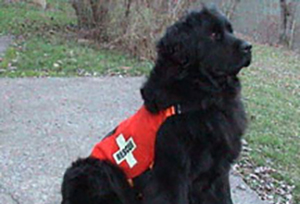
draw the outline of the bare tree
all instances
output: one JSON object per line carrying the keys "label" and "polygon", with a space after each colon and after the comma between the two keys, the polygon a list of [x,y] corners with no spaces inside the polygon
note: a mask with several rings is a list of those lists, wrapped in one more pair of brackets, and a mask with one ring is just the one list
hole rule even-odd
{"label": "bare tree", "polygon": [[83,28],[88,29],[92,28],[95,26],[93,22],[94,22],[93,18],[93,14],[91,8],[90,1],[88,0],[70,0],[71,3],[76,13],[77,17],[78,24],[79,28]]}
{"label": "bare tree", "polygon": [[280,19],[281,17],[280,36],[279,43],[287,47],[291,48],[293,45],[294,36],[295,32],[296,24],[296,18],[295,13],[296,15],[297,5],[298,5],[296,1],[292,1],[288,2],[287,0],[280,0],[280,8],[281,12]]}
{"label": "bare tree", "polygon": [[127,0],[126,2],[125,0],[125,5],[126,9],[125,16],[127,18],[129,16],[132,3],[132,0]]}
{"label": "bare tree", "polygon": [[109,6],[114,3],[112,3],[111,4],[109,0],[70,0],[71,3],[76,13],[78,21],[78,25],[80,28],[91,29],[97,27],[101,27],[102,29],[105,25],[109,9]]}
{"label": "bare tree", "polygon": [[229,20],[233,20],[232,19],[236,10],[238,6],[241,1],[242,0],[228,0],[230,1],[226,1],[226,5],[225,14],[228,18]]}

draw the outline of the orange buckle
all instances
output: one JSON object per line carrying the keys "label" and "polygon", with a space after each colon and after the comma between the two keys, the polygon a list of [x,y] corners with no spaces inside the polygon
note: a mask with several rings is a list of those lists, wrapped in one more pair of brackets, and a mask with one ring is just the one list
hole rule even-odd
{"label": "orange buckle", "polygon": [[171,107],[165,110],[165,113],[167,117],[169,117],[176,114],[175,108],[176,107],[172,106]]}

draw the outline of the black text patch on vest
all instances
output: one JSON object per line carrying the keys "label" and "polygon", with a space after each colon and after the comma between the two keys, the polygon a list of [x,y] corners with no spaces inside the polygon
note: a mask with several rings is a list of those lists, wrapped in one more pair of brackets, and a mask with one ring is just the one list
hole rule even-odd
{"label": "black text patch on vest", "polygon": [[116,138],[116,142],[118,146],[120,149],[116,152],[113,154],[113,158],[114,158],[117,164],[119,164],[123,162],[124,161],[126,161],[130,168],[133,168],[137,163],[137,161],[132,153],[136,149],[136,145],[132,137],[131,137],[126,141],[123,135],[121,134]]}

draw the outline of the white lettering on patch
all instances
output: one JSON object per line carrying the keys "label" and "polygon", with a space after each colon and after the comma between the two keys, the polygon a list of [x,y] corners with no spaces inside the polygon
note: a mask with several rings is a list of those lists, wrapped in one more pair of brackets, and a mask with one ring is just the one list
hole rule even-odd
{"label": "white lettering on patch", "polygon": [[117,164],[119,164],[125,160],[128,164],[130,168],[133,168],[137,163],[137,161],[132,153],[136,149],[136,145],[132,137],[130,138],[126,141],[123,135],[121,133],[116,139],[117,144],[120,149],[115,153],[113,154],[113,158],[114,158]]}

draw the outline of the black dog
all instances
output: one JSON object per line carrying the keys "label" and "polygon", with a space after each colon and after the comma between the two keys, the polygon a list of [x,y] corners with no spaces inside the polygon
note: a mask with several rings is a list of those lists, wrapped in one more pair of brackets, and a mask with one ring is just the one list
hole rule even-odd
{"label": "black dog", "polygon": [[[132,204],[136,203],[153,204],[231,204],[229,177],[230,166],[238,158],[241,148],[241,137],[246,127],[246,116],[240,97],[240,83],[237,75],[242,68],[248,66],[251,60],[251,45],[235,36],[230,22],[214,8],[205,8],[201,11],[191,13],[167,29],[166,33],[157,46],[158,58],[149,78],[141,90],[146,112],[154,117],[173,107],[176,111],[163,120],[156,133],[154,153],[154,167],[148,165],[149,169],[144,171],[140,176],[134,176],[128,180],[128,175],[122,168],[110,160],[91,157],[74,162],[65,174],[62,186],[62,204]],[[123,148],[122,152],[114,153],[114,158],[122,164],[123,158],[135,151],[135,146],[131,144]],[[140,161],[133,161],[133,165]],[[144,128],[148,124],[142,124]]]}

